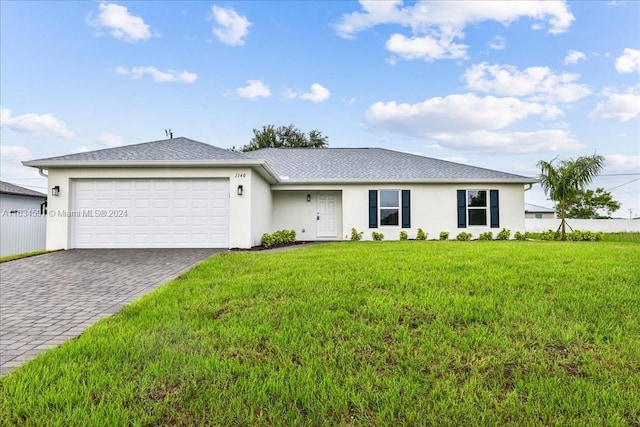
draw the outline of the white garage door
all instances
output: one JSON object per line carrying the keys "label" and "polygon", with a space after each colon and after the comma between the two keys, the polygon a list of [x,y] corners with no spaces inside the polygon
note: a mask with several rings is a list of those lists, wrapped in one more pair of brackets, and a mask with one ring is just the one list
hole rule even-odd
{"label": "white garage door", "polygon": [[229,210],[229,180],[217,179],[128,179],[116,180],[74,180],[74,195],[72,203],[71,236],[73,248],[228,248]]}

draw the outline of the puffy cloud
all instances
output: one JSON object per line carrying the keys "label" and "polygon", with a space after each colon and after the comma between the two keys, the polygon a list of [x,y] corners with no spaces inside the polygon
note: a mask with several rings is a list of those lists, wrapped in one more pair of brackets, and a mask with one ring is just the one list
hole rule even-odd
{"label": "puffy cloud", "polygon": [[620,73],[640,73],[640,50],[633,49],[629,48],[625,48],[623,54],[616,59],[615,66],[616,70]]}
{"label": "puffy cloud", "polygon": [[270,89],[259,80],[247,80],[247,86],[236,89],[236,93],[241,97],[246,98],[253,99],[261,97],[270,97],[271,93]]}
{"label": "puffy cloud", "polygon": [[429,61],[446,58],[462,58],[466,57],[466,45],[454,43],[452,37],[442,38],[435,38],[431,36],[415,37],[406,37],[400,34],[393,34],[386,43],[386,48],[391,52],[405,59],[423,59]]}
{"label": "puffy cloud", "polygon": [[8,146],[0,145],[0,157],[10,160],[15,161],[24,161],[32,159],[33,157],[29,149],[19,146]]}
{"label": "puffy cloud", "polygon": [[284,97],[288,99],[293,99],[297,98],[312,101],[310,102],[318,103],[322,102],[326,100],[330,97],[330,92],[328,89],[317,83],[311,84],[311,91],[307,93],[298,93],[290,89],[287,89],[284,94]]}
{"label": "puffy cloud", "polygon": [[152,66],[139,66],[129,69],[123,66],[118,66],[115,70],[117,74],[124,75],[128,75],[133,79],[139,80],[145,75],[149,75],[156,82],[164,83],[167,82],[177,82],[189,84],[195,82],[198,78],[197,74],[186,71],[179,72],[171,70],[165,71],[161,71]]}
{"label": "puffy cloud", "polygon": [[542,130],[531,132],[513,132],[503,131],[506,127],[531,116],[551,117],[559,114],[551,107],[535,103],[525,102],[513,97],[499,98],[491,96],[479,97],[473,94],[455,94],[443,98],[438,97],[414,104],[399,104],[395,102],[379,102],[372,105],[366,113],[366,121],[374,128],[394,132],[425,139],[437,141],[439,145],[450,148],[484,152],[525,153],[544,151],[555,151],[575,149],[582,145],[565,130],[559,129]]}
{"label": "puffy cloud", "polygon": [[506,46],[506,42],[505,38],[500,36],[496,36],[488,43],[489,47],[495,50],[503,50]]}
{"label": "puffy cloud", "polygon": [[571,65],[575,64],[581,60],[582,60],[586,59],[586,55],[582,52],[574,50],[570,50],[564,60],[564,64],[567,65]]}
{"label": "puffy cloud", "polygon": [[[387,49],[406,59],[422,59],[431,60],[443,58],[465,58],[467,46],[453,42],[464,37],[464,29],[468,25],[484,21],[497,21],[505,25],[522,18],[536,19],[535,29],[548,28],[548,32],[553,34],[565,32],[570,26],[574,19],[565,2],[528,1],[523,2],[465,1],[448,2],[423,0],[411,6],[403,7],[403,1],[370,1],[360,0],[362,11],[344,14],[334,27],[337,34],[345,38],[353,38],[356,33],[381,24],[397,24],[411,28],[411,38],[401,34],[393,34],[386,44]],[[504,44],[499,39],[491,48],[498,49]]]}
{"label": "puffy cloud", "polygon": [[620,93],[612,89],[606,89],[604,93],[606,99],[598,103],[595,109],[587,116],[591,119],[615,119],[621,122],[628,121],[640,115],[640,84],[633,87],[628,88],[625,93]]}
{"label": "puffy cloud", "polygon": [[74,133],[69,130],[64,122],[58,119],[52,113],[40,114],[30,113],[14,117],[10,109],[0,108],[0,125],[17,132],[40,135],[51,135],[68,138],[74,137]]}
{"label": "puffy cloud", "polygon": [[234,9],[216,6],[212,6],[213,19],[215,24],[212,30],[213,34],[223,43],[233,46],[241,46],[245,44],[245,39],[248,34],[249,27],[253,24],[244,16],[238,14]]}
{"label": "puffy cloud", "polygon": [[106,134],[102,134],[97,137],[98,142],[103,145],[109,147],[116,147],[124,145],[124,141],[123,141],[122,137],[118,136],[119,135],[104,133]]}
{"label": "puffy cloud", "polygon": [[469,89],[499,95],[525,97],[529,100],[536,101],[571,103],[590,94],[590,90],[587,86],[574,83],[580,76],[574,73],[554,73],[549,67],[530,67],[520,71],[514,66],[497,64],[491,65],[485,62],[471,66],[467,69],[463,77]]}
{"label": "puffy cloud", "polygon": [[87,23],[99,30],[106,29],[115,38],[132,43],[142,40],[147,40],[152,36],[149,27],[141,17],[130,14],[127,7],[111,3],[100,3],[98,15],[94,17],[91,13],[87,18]]}

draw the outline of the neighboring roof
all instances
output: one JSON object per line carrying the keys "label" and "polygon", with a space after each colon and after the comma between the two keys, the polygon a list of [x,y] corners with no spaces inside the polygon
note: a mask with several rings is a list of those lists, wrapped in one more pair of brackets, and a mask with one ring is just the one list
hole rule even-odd
{"label": "neighboring roof", "polygon": [[283,149],[269,148],[245,153],[245,155],[258,159],[265,159],[278,175],[282,183],[357,182],[498,182],[535,183],[536,179],[521,176],[493,170],[380,148],[343,148]]}
{"label": "neighboring roof", "polygon": [[555,213],[555,210],[551,208],[542,207],[540,206],[527,203],[525,203],[525,212],[536,213]]}
{"label": "neighboring roof", "polygon": [[182,167],[197,166],[251,166],[270,182],[286,184],[356,182],[438,182],[535,183],[536,179],[427,157],[379,148],[265,149],[244,153],[239,153],[182,137],[170,139],[22,162],[27,166],[42,168],[81,167],[139,167],[178,166]]}
{"label": "neighboring roof", "polygon": [[0,181],[0,194],[8,194],[21,196],[42,198],[46,198],[47,196],[46,194],[42,193],[3,181]]}

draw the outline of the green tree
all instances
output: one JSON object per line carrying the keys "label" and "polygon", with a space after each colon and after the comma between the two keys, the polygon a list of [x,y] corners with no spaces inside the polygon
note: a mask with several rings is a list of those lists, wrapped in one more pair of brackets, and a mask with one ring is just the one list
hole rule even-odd
{"label": "green tree", "polygon": [[[316,130],[312,130],[306,134],[292,124],[288,126],[282,126],[276,127],[272,125],[263,126],[262,129],[253,129],[254,136],[249,144],[245,145],[238,150],[244,152],[252,151],[267,148],[324,148],[328,146],[328,137],[322,135],[320,131]],[[238,151],[233,146],[232,151]]]}
{"label": "green tree", "polygon": [[561,223],[559,228],[561,231],[561,240],[566,240],[566,219],[571,202],[576,199],[578,193],[584,191],[584,187],[590,183],[594,177],[598,175],[602,169],[605,160],[603,156],[593,154],[592,156],[583,156],[576,159],[563,160],[554,165],[555,159],[550,162],[542,161],[538,161],[538,167],[541,169],[540,180],[541,185],[546,194],[556,203],[556,207],[561,219]]}
{"label": "green tree", "polygon": [[[567,218],[610,218],[612,213],[620,209],[621,205],[618,201],[614,200],[610,192],[605,191],[604,188],[598,188],[594,190],[579,191],[569,205],[568,210]],[[605,210],[606,215],[600,215],[598,211]]]}

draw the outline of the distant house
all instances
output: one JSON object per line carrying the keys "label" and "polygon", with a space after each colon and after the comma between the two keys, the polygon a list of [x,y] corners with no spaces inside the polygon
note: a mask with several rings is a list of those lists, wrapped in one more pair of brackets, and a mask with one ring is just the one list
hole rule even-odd
{"label": "distant house", "polygon": [[556,211],[553,209],[539,206],[531,204],[525,203],[525,219],[551,219],[555,218]]}
{"label": "distant house", "polygon": [[0,181],[0,211],[5,215],[18,212],[19,211],[40,211],[47,198],[47,195],[39,192],[16,185],[4,181]]}
{"label": "distant house", "polygon": [[56,188],[49,201],[48,233],[47,249],[158,247],[192,247],[247,248],[259,245],[262,234],[282,229],[295,229],[298,240],[348,240],[352,228],[364,232],[364,239],[371,239],[372,231],[382,232],[387,240],[397,240],[402,230],[412,238],[420,227],[434,239],[444,230],[453,237],[462,230],[475,235],[504,227],[513,231],[526,231],[523,210],[525,186],[538,181],[533,178],[380,148],[268,149],[244,153],[237,153],[179,136],[171,139],[23,162],[28,166],[48,171],[48,188]]}

